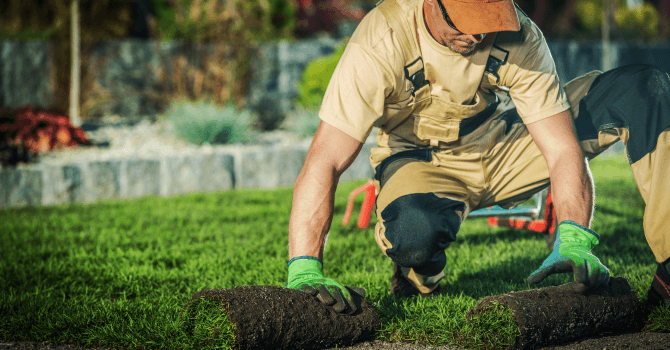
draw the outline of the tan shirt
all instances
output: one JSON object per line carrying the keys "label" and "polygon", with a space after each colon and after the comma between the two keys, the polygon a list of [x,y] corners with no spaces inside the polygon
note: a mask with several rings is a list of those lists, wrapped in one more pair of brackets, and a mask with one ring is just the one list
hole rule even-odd
{"label": "tan shirt", "polygon": [[[569,109],[569,104],[556,72],[555,65],[541,31],[531,20],[520,12],[521,31],[514,40],[499,40],[494,44],[509,53],[507,61],[498,71],[500,78],[499,82],[489,73],[480,74],[486,61],[474,60],[475,54],[482,44],[470,54],[464,55],[452,51],[436,42],[428,32],[422,15],[417,16],[419,40],[427,80],[431,82],[431,98],[464,105],[472,104],[478,91],[487,101],[493,101],[496,94],[501,101],[494,116],[506,110],[515,107],[526,125]],[[405,61],[399,44],[381,11],[373,10],[361,22],[350,40],[327,88],[319,115],[322,120],[362,142],[366,139],[374,125],[380,127],[414,99],[406,88],[407,81],[404,76]],[[422,14],[423,0],[397,0],[401,7],[417,6],[417,14]]]}

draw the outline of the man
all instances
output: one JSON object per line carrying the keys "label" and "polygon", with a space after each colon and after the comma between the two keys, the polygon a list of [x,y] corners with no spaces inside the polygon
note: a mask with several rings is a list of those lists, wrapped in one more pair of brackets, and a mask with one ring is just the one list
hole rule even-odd
{"label": "man", "polygon": [[589,229],[593,208],[593,184],[585,157],[592,158],[620,139],[625,143],[636,181],[647,206],[644,221],[646,238],[659,264],[648,298],[658,303],[670,299],[670,239],[662,219],[670,216],[670,208],[663,197],[670,192],[670,182],[664,178],[670,167],[670,80],[667,74],[645,64],[619,68],[606,73],[593,72],[562,86],[541,31],[509,0],[386,0],[364,18],[351,39],[327,89],[320,113],[322,119],[295,187],[289,231],[288,287],[306,291],[340,312],[354,312],[349,289],[322,274],[323,246],[333,215],[333,197],[339,176],[353,161],[374,125],[380,129],[371,157],[379,190],[376,205],[377,223],[374,234],[379,247],[395,262],[391,293],[403,296],[430,296],[439,292],[446,264],[444,251],[455,238],[462,221],[474,210],[496,204],[510,208],[550,185],[559,223],[554,251],[527,280],[532,285],[555,273],[573,272],[582,292],[608,283],[609,271],[590,251],[601,240],[597,233]]}

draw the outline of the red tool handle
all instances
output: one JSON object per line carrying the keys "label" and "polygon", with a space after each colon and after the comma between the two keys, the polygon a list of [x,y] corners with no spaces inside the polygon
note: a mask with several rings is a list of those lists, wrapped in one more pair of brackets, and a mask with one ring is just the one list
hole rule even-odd
{"label": "red tool handle", "polygon": [[369,180],[367,183],[351,192],[349,198],[343,219],[343,226],[348,225],[353,209],[354,201],[356,196],[362,193],[365,193],[363,203],[357,224],[358,228],[366,228],[370,222],[372,209],[374,205],[376,197],[376,188],[373,180]]}
{"label": "red tool handle", "polygon": [[370,222],[371,218],[371,214],[375,203],[376,197],[376,191],[374,183],[371,179],[365,186],[365,196],[362,205],[358,221],[357,226],[362,229],[367,228]]}

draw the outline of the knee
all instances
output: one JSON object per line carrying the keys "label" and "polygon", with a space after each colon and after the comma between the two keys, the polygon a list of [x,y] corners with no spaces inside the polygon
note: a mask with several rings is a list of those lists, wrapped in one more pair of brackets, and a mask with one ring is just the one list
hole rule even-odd
{"label": "knee", "polygon": [[643,71],[642,74],[643,80],[646,85],[646,87],[652,96],[657,97],[663,97],[667,98],[670,97],[670,78],[666,72],[655,66],[648,65]]}
{"label": "knee", "polygon": [[439,253],[446,249],[451,242],[455,241],[457,233],[461,223],[461,219],[457,212],[465,210],[465,203],[444,198],[440,198],[431,193],[409,194],[398,198],[391,203],[382,211],[381,215],[384,221],[386,239],[391,243],[392,247],[386,250],[386,254],[397,264],[404,267],[420,267],[431,263]]}
{"label": "knee", "polygon": [[627,81],[629,82],[625,84],[630,86],[630,82],[635,81],[639,84],[640,88],[644,91],[648,91],[650,96],[661,96],[670,94],[670,78],[666,72],[656,66],[647,64],[633,64],[635,65],[624,66],[620,68],[622,72],[621,76]]}

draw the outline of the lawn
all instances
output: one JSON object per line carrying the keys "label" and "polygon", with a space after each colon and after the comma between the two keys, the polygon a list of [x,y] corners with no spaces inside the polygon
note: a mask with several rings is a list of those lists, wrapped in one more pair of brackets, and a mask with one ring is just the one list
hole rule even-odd
{"label": "lawn", "polygon": [[[243,190],[162,198],[150,198],[34,208],[0,210],[0,341],[43,341],[105,347],[178,349],[203,348],[208,334],[190,331],[180,314],[192,294],[203,289],[253,285],[283,286],[286,280],[287,234],[292,188],[274,190]],[[392,262],[381,253],[374,240],[372,225],[363,231],[355,227],[356,214],[347,228],[341,223],[349,192],[366,181],[340,184],[336,195],[335,214],[325,254],[325,274],[347,285],[364,287],[383,320],[378,338],[394,341],[417,341],[434,345],[455,344],[473,348],[487,347],[492,325],[465,324],[465,312],[484,296],[531,288],[524,281],[549,253],[541,234],[525,231],[488,227],[486,219],[469,219],[463,225],[457,241],[448,248],[446,276],[442,283],[444,294],[431,300],[399,299],[389,296]],[[593,250],[614,276],[625,276],[641,298],[645,299],[656,265],[642,229],[644,203],[638,192],[624,156],[618,155],[595,160],[590,164],[596,180],[597,198],[593,229],[602,236],[602,243]],[[670,332],[670,311],[664,309],[652,315],[647,329]],[[542,286],[562,284],[571,280],[572,275],[551,276]],[[218,343],[209,343],[210,347],[225,347],[235,339],[223,336]]]}

